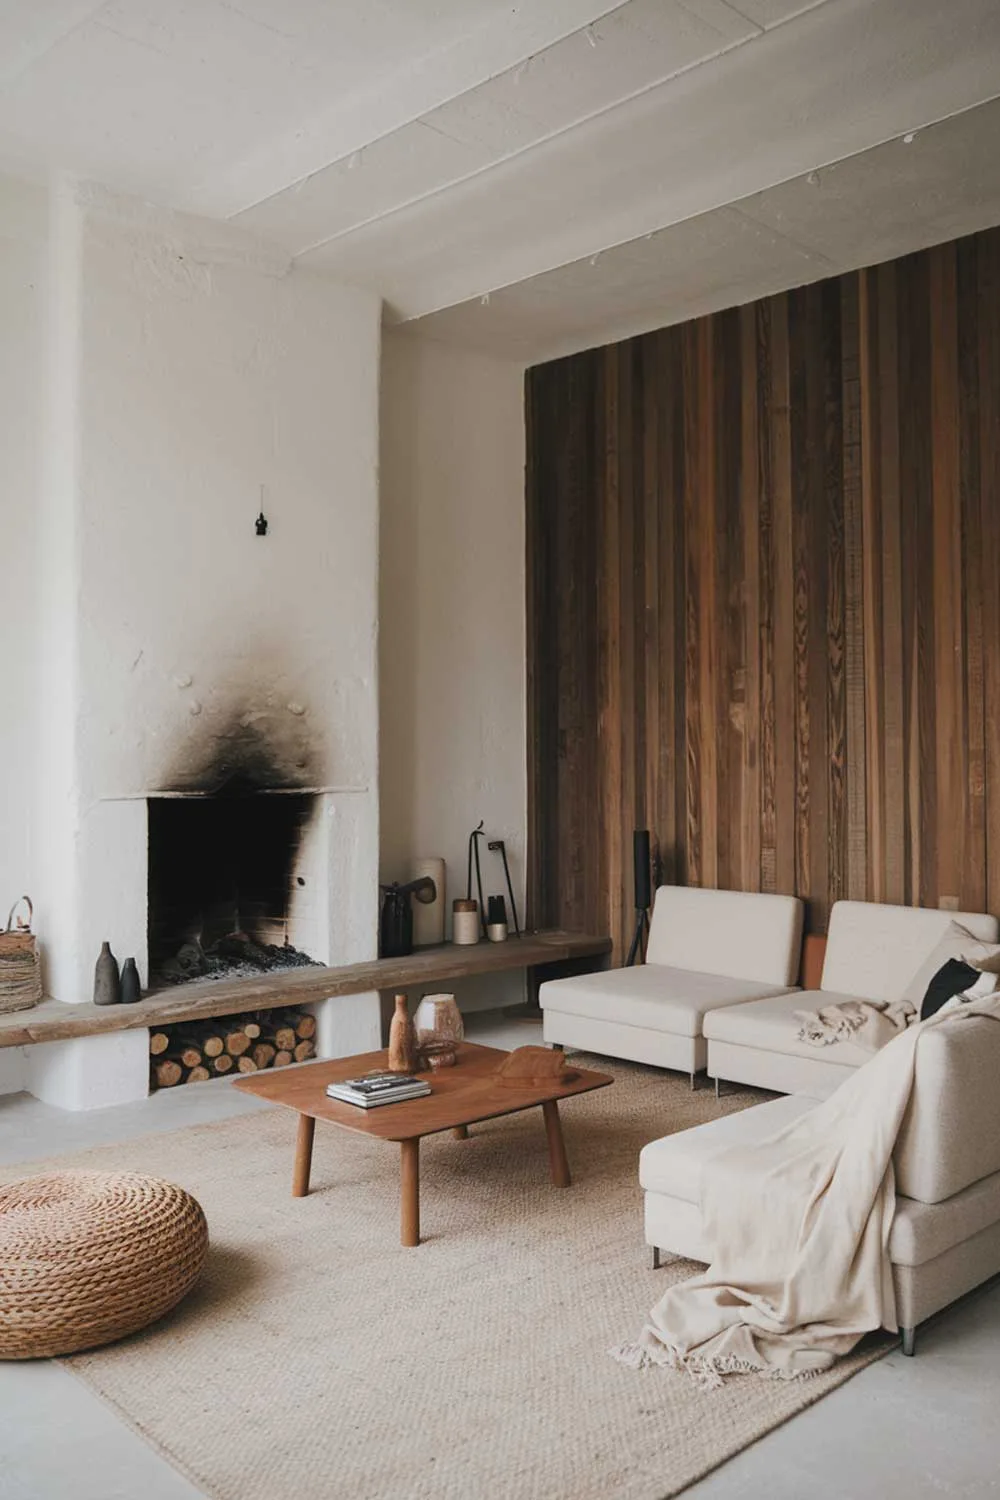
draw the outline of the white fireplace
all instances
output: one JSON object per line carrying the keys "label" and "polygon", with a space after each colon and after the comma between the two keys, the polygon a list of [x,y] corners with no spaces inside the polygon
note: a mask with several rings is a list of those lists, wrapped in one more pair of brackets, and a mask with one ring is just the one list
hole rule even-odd
{"label": "white fireplace", "polygon": [[[254,794],[311,798],[297,847],[287,921],[314,959],[341,964],[376,956],[378,861],[377,738],[377,464],[379,299],[289,267],[286,257],[225,226],[174,215],[92,189],[64,186],[54,196],[48,227],[47,342],[38,609],[40,706],[33,814],[33,883],[49,993],[68,1004],[90,999],[94,962],[105,938],[120,959],[133,955],[148,981],[150,812],[164,799],[204,798],[211,769],[261,752],[277,778]],[[36,1047],[32,1088],[56,1102],[79,1103],[79,1042]],[[118,1072],[135,1075],[128,1036],[85,1040],[120,1052]],[[89,1102],[108,1102],[139,1086],[118,1081]]]}

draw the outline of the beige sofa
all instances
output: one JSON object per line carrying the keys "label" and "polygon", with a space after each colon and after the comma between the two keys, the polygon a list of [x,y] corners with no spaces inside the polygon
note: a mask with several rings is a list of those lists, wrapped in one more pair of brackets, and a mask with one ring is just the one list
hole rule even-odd
{"label": "beige sofa", "polygon": [[936,945],[951,922],[955,920],[983,942],[997,942],[998,924],[995,916],[841,900],[832,907],[820,990],[774,995],[726,1010],[714,1010],[704,1018],[704,1032],[709,1076],[787,1093],[805,1093],[817,1098],[827,1094],[869,1058],[870,1052],[849,1041],[821,1047],[798,1040],[795,1013],[857,998],[888,1000],[896,998]]}
{"label": "beige sofa", "polygon": [[688,1072],[692,1079],[707,1065],[703,1025],[707,1017],[721,1007],[741,1008],[746,1003],[793,992],[799,965],[803,910],[801,901],[792,897],[669,886],[657,889],[645,964],[543,983],[539,992],[545,1042]]}
{"label": "beige sofa", "polygon": [[[889,1246],[904,1353],[913,1354],[916,1325],[1000,1271],[1000,1025],[993,1019],[971,1017],[956,1025],[931,1028],[921,1035],[916,1052],[914,1089],[894,1153],[897,1203]],[[765,1139],[814,1106],[816,1100],[800,1095],[780,1098],[648,1144],[640,1154],[639,1175],[644,1194],[646,1242],[653,1247],[655,1266],[661,1250],[704,1262],[708,1253],[702,1239],[699,1200],[701,1167],[708,1156],[728,1144]]]}

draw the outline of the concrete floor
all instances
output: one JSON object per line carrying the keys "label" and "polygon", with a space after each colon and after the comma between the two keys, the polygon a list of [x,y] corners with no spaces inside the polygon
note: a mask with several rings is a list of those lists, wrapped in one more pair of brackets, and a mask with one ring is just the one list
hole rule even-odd
{"label": "concrete floor", "polygon": [[[915,1360],[892,1353],[688,1490],[691,1500],[873,1500],[972,1500],[1000,1495],[1000,1284],[969,1297],[921,1330]],[[95,1395],[56,1363],[0,1364],[0,1500],[197,1500],[198,1492],[117,1418]],[[151,1132],[170,1130],[268,1107],[220,1082],[164,1094],[140,1103],[71,1116],[24,1095],[0,1096],[0,1165],[14,1164]],[[541,1039],[538,1027],[491,1013],[466,1018],[471,1039],[507,1047]]]}

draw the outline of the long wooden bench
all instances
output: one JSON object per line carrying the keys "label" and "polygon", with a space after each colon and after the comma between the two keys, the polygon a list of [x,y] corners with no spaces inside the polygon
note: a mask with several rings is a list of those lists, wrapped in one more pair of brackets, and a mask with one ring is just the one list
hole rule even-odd
{"label": "long wooden bench", "polygon": [[404,958],[383,959],[343,966],[312,966],[238,980],[199,981],[149,994],[136,1004],[99,1007],[90,1003],[72,1004],[48,998],[31,1010],[0,1016],[0,1048],[61,1041],[138,1028],[155,1028],[179,1022],[284,1006],[297,1006],[364,992],[413,989],[522,968],[532,970],[588,959],[599,960],[611,950],[610,938],[550,930],[532,933],[497,944],[483,942],[473,946],[446,944],[418,951]]}

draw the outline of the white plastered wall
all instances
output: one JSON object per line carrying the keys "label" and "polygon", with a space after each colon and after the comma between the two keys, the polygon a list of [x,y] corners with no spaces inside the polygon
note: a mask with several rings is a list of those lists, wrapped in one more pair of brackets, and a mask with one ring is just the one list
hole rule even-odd
{"label": "white plastered wall", "polygon": [[[506,841],[521,918],[524,914],[524,860],[526,828],[523,367],[391,332],[383,340],[381,399],[381,572],[380,576],[381,866],[383,880],[406,878],[416,857],[442,854],[448,869],[448,926],[452,897],[465,893],[468,832],[483,818],[487,834]],[[516,972],[461,986],[463,1009],[515,1003],[524,997],[524,975]],[[504,892],[502,864],[482,846],[485,894]]]}
{"label": "white plastered wall", "polygon": [[[3,692],[0,698],[0,926],[14,900],[25,892],[37,896],[31,817],[37,713],[40,693],[39,621],[35,583],[38,545],[46,270],[47,198],[42,188],[0,176],[0,651],[3,661]],[[26,1057],[23,1049],[0,1050],[0,1094],[22,1088]]]}
{"label": "white plastered wall", "polygon": [[[182,785],[236,725],[260,731],[304,782],[323,788],[320,814],[337,878],[329,881],[324,959],[343,962],[372,955],[377,847],[377,462],[379,307],[377,299],[299,270],[243,234],[93,190],[76,189],[63,205],[64,279],[76,283],[66,302],[61,357],[73,364],[72,396],[57,407],[64,449],[76,453],[72,475],[58,488],[76,577],[62,612],[73,676],[70,742],[77,889],[75,941],[59,944],[49,989],[63,1000],[87,999],[94,958],[104,937],[119,955],[145,960],[145,796]],[[270,529],[264,538],[254,532],[262,488]]]}
{"label": "white plastered wall", "polygon": [[[25,790],[1,800],[0,890],[29,883],[36,899],[49,993],[69,1002],[88,1000],[99,942],[146,962],[146,795],[181,783],[236,725],[261,731],[285,766],[320,790],[307,861],[317,872],[310,916],[322,959],[341,964],[375,954],[378,858],[378,720],[377,641],[379,301],[289,264],[286,258],[236,231],[73,184],[59,184],[50,196],[2,183],[0,200],[17,232],[0,234],[1,390],[8,398],[2,415],[5,572],[15,581],[0,593],[0,621],[17,664],[12,681],[23,701],[16,716],[4,715],[0,776]],[[0,1088],[16,1087],[21,1074],[41,1096],[77,1109],[135,1096],[146,1086],[139,1044],[108,1049],[95,1092],[87,1040],[30,1049],[19,1067],[6,1058]],[[345,1009],[351,1046],[378,1043],[378,997],[353,997]],[[327,1050],[338,1051],[337,1001],[329,1001],[321,1028]],[[8,548],[15,507],[24,496],[28,521]],[[270,527],[264,539],[254,534],[262,487]]]}
{"label": "white plastered wall", "polygon": [[30,811],[36,705],[38,700],[38,624],[34,584],[37,549],[47,204],[43,189],[0,177],[0,651],[2,655],[3,689],[0,701],[0,927],[13,900],[32,887]]}

